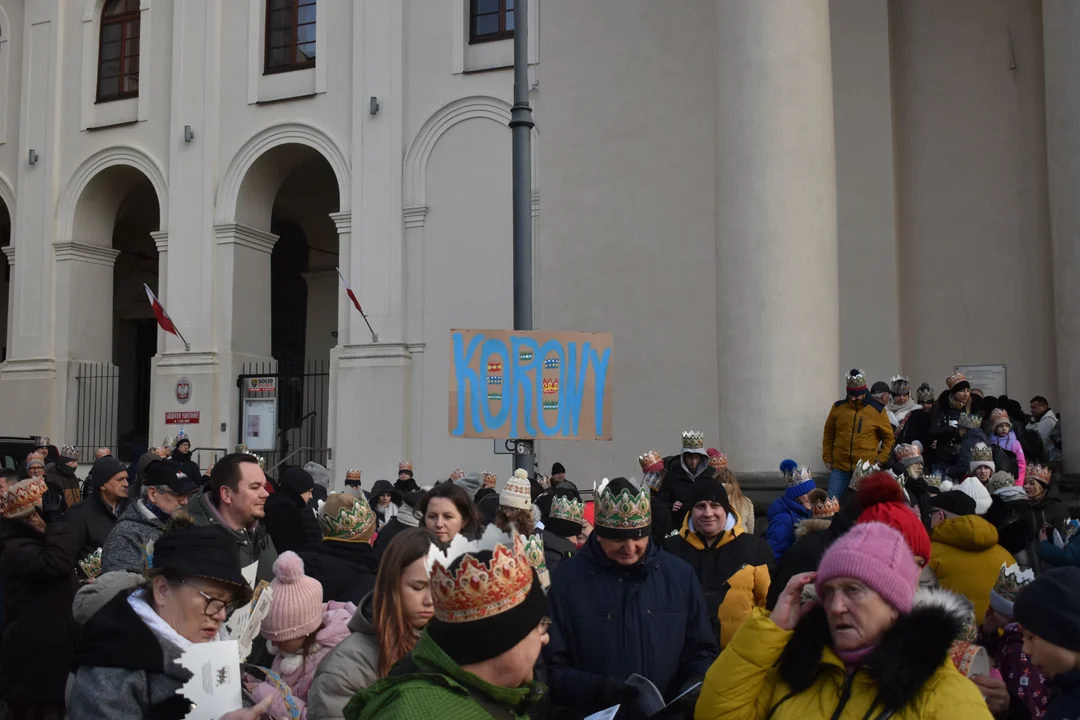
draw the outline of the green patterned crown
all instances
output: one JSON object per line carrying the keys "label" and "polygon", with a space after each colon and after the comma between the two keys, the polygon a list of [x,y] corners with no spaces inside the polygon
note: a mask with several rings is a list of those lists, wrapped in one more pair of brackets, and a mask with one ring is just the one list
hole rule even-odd
{"label": "green patterned crown", "polygon": [[93,579],[97,577],[101,574],[102,566],[101,567],[102,547],[99,548],[81,560],[78,563],[83,572],[88,579]]}
{"label": "green patterned crown", "polygon": [[704,445],[703,433],[699,431],[684,431],[682,434],[682,447],[683,451],[692,450],[702,450]]}
{"label": "green patterned crown", "polygon": [[355,496],[349,493],[334,493],[323,504],[317,516],[325,538],[347,541],[366,541],[370,539],[376,522],[376,518],[364,496]]}
{"label": "green patterned crown", "polygon": [[1034,581],[1035,577],[1033,570],[1021,570],[1017,564],[1009,565],[1003,563],[997,580],[993,588],[993,592],[1010,602],[1015,602],[1019,593],[1025,586]]}
{"label": "green patterned crown", "polygon": [[[595,492],[596,501],[595,512],[595,526],[618,530],[634,530],[648,528],[651,524],[651,508],[648,488],[639,489],[636,493],[625,487],[617,494],[608,488],[610,480],[605,478]],[[630,487],[637,487],[631,480]]]}
{"label": "green patterned crown", "polygon": [[584,522],[584,502],[569,495],[557,495],[552,502],[550,510],[550,517],[563,520],[580,525]]}
{"label": "green patterned crown", "polygon": [[958,422],[959,427],[967,429],[974,429],[980,427],[982,423],[982,416],[976,413],[969,413],[965,412],[960,415]]}

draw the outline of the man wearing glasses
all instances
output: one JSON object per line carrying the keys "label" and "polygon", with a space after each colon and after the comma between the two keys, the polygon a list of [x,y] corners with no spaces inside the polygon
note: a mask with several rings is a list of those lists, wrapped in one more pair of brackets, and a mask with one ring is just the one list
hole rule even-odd
{"label": "man wearing glasses", "polygon": [[141,496],[127,507],[104,543],[102,554],[102,573],[120,570],[143,574],[149,565],[150,552],[147,547],[160,537],[173,513],[185,506],[196,489],[195,481],[185,473],[178,462],[169,459],[152,462],[145,470],[146,481],[141,490]]}

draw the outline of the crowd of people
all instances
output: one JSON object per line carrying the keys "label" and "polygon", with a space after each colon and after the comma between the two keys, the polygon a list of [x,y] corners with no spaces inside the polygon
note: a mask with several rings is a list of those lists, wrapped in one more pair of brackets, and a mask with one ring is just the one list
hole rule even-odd
{"label": "crowd of people", "polygon": [[558,462],[549,476],[518,470],[503,481],[493,473],[456,471],[421,486],[409,462],[399,463],[397,479],[364,484],[359,470],[347,470],[337,493],[327,470],[316,463],[270,471],[243,447],[201,472],[183,434],[128,465],[101,448],[84,483],[77,478],[79,452],[42,440],[19,468],[0,473],[0,597],[3,606],[0,676],[10,718],[205,718],[180,689],[193,677],[178,661],[194,645],[247,638],[241,657],[242,697],[224,719],[468,719],[479,718],[649,718],[1036,718],[1075,718],[1080,705],[1080,525],[1056,491],[1057,419],[1043,398],[1032,399],[1028,417],[1014,400],[981,397],[958,372],[938,398],[925,382],[912,398],[906,377],[868,387],[864,373],[847,373],[847,395],[827,412],[821,458],[830,471],[825,488],[795,459],[779,464],[785,488],[759,522],[723,452],[707,447],[702,432],[686,431],[671,456],[651,450],[638,457],[642,477],[604,479],[585,497]]}

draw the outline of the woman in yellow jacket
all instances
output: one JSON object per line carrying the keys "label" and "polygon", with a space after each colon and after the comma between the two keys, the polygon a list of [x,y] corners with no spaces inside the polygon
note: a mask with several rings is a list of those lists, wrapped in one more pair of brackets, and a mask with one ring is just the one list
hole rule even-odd
{"label": "woman in yellow jacket", "polygon": [[[978,687],[957,671],[948,655],[950,645],[962,632],[962,616],[955,597],[943,591],[922,591],[917,599],[919,570],[904,539],[897,531],[881,523],[866,523],[857,526],[829,547],[816,573],[796,574],[782,593],[771,616],[757,608],[709,670],[696,705],[695,720],[954,720],[992,720]],[[801,604],[802,592],[813,582],[818,599]]]}
{"label": "woman in yellow jacket", "polygon": [[670,536],[663,541],[664,549],[692,565],[702,587],[712,623],[722,648],[733,638],[740,625],[748,618],[754,607],[764,607],[770,586],[770,575],[773,565],[773,552],[764,540],[746,532],[737,514],[732,507],[724,485],[719,478],[704,476],[695,480],[691,490],[692,505],[678,534]]}

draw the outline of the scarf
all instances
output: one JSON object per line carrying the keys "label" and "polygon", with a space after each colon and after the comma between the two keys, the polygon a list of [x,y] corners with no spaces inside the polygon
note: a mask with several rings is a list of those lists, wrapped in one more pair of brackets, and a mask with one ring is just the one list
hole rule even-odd
{"label": "scarf", "polygon": [[154,611],[144,599],[144,591],[133,592],[128,598],[128,603],[139,617],[145,622],[154,635],[169,642],[181,651],[189,649],[193,643],[182,636]]}
{"label": "scarf", "polygon": [[887,408],[895,417],[898,423],[902,423],[911,412],[919,407],[918,403],[909,396],[907,403],[896,403],[894,399],[888,403]]}
{"label": "scarf", "polygon": [[846,669],[850,672],[860,665],[862,661],[876,649],[876,646],[847,651],[834,650],[834,653],[844,662]]}

